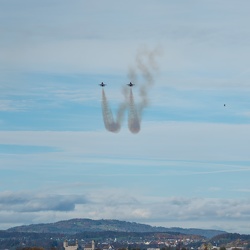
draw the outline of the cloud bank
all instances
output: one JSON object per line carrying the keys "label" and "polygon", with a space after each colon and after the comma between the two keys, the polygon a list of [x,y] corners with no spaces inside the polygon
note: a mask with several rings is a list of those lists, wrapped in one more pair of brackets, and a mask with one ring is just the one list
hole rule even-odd
{"label": "cloud bank", "polygon": [[46,211],[60,211],[58,212],[67,211],[75,211],[75,204],[82,204],[86,203],[86,198],[82,196],[68,195],[59,195],[39,194],[35,194],[24,192],[17,193],[11,192],[0,192],[0,211],[6,211],[26,213],[30,213]]}
{"label": "cloud bank", "polygon": [[[250,217],[250,199],[240,199],[236,200],[228,199],[171,197],[167,198],[155,198],[154,202],[149,202],[147,197],[138,197],[124,193],[115,193],[115,191],[109,192],[105,194],[101,191],[101,196],[99,192],[86,195],[52,195],[46,194],[40,195],[32,193],[20,192],[0,192],[0,218],[5,218],[2,225],[17,225],[59,220],[67,218],[72,218],[111,219],[115,219],[139,222],[154,225],[160,225],[168,227],[176,225],[182,225],[182,227],[199,227],[201,222],[204,222],[203,228],[207,228],[211,227],[216,228],[223,226],[223,229],[232,231],[239,227],[233,226],[236,221],[238,225],[242,225],[242,232],[249,230],[250,228],[245,226],[245,221],[249,221]],[[17,215],[18,213],[23,220],[13,221],[12,217]]]}

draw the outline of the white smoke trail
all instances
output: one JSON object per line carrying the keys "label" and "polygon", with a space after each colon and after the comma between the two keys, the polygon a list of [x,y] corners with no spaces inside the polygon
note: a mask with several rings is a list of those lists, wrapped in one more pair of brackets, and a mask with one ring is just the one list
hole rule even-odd
{"label": "white smoke trail", "polygon": [[135,134],[139,132],[140,130],[140,117],[139,117],[137,109],[134,103],[134,99],[132,89],[130,89],[129,104],[128,124],[128,127],[131,132]]}
{"label": "white smoke trail", "polygon": [[154,73],[158,71],[158,66],[155,60],[157,56],[161,55],[161,49],[158,47],[151,51],[150,51],[145,48],[139,51],[136,58],[137,68],[139,72],[139,74],[141,73],[142,74],[143,82],[141,86],[140,87],[140,95],[142,99],[141,101],[140,108],[140,113],[142,113],[143,109],[147,107],[149,105],[148,92],[154,83]]}
{"label": "white smoke trail", "polygon": [[137,83],[138,79],[142,78],[142,83],[139,88],[139,92],[141,99],[140,103],[135,106],[134,101],[132,90],[130,91],[129,106],[129,118],[128,120],[129,124],[129,128],[132,133],[139,133],[141,125],[140,124],[143,110],[149,105],[149,101],[148,94],[150,88],[154,83],[154,73],[158,70],[158,66],[155,60],[157,56],[161,55],[161,49],[157,48],[151,51],[144,48],[139,50],[136,57],[136,66],[130,67],[128,76],[132,82]]}
{"label": "white smoke trail", "polygon": [[136,64],[134,67],[130,67],[129,71],[128,76],[131,82],[137,85],[138,79],[143,82],[139,84],[139,94],[141,98],[139,104],[135,105],[134,100],[132,89],[128,93],[128,88],[123,87],[123,94],[127,103],[122,103],[120,104],[117,112],[116,121],[114,120],[112,112],[108,104],[105,94],[104,89],[102,89],[102,106],[103,118],[104,124],[106,129],[111,132],[118,133],[120,130],[125,110],[128,108],[128,127],[131,132],[135,134],[139,132],[141,128],[140,122],[141,124],[142,113],[145,108],[149,105],[148,92],[150,88],[154,83],[154,74],[158,69],[155,58],[161,54],[160,47],[150,51],[144,48],[137,52],[136,60]]}
{"label": "white smoke trail", "polygon": [[115,122],[113,116],[113,115],[108,103],[105,93],[104,89],[102,89],[102,107],[103,119],[105,127],[108,131],[112,132],[117,133],[120,131],[122,119],[123,119],[124,112],[126,108],[126,104],[124,104],[124,103],[119,106],[117,113],[117,118]]}

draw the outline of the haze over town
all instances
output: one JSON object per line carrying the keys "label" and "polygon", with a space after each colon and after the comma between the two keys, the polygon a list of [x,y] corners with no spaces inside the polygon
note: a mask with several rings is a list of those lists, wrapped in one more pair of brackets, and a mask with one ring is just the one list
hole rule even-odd
{"label": "haze over town", "polygon": [[[116,219],[149,224],[154,226],[221,229],[230,232],[250,234],[249,163],[250,120],[249,47],[250,42],[249,15],[250,1],[244,0],[238,2],[231,0],[211,1],[141,1],[65,1],[1,0],[0,5],[0,164],[0,229],[6,229],[17,225],[52,222],[74,218]],[[108,131],[103,118],[103,90],[110,110],[115,117],[121,104],[128,101],[132,89],[134,107],[139,108],[144,102],[142,91],[147,76],[138,64],[138,58],[141,54],[142,62],[150,74],[152,82],[147,87],[147,101],[139,116],[140,128],[136,133],[131,132],[129,109],[125,108],[118,133]],[[153,51],[157,52],[152,65],[148,60]],[[131,81],[136,84],[133,88],[126,86]],[[108,84],[103,88],[98,85],[102,82]]]}

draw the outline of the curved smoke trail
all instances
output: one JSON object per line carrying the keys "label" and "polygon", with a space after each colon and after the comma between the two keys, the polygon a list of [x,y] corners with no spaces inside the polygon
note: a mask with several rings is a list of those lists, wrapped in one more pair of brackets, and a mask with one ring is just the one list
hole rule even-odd
{"label": "curved smoke trail", "polygon": [[132,89],[130,89],[129,104],[128,124],[129,129],[133,134],[138,133],[140,130],[140,118],[138,114],[137,108],[134,103],[134,99]]}
{"label": "curved smoke trail", "polygon": [[105,93],[104,89],[102,89],[102,108],[103,118],[104,124],[106,129],[111,132],[118,133],[121,127],[121,124],[126,106],[125,104],[121,104],[118,109],[117,114],[117,118],[115,122],[113,116],[113,115],[108,103]]}
{"label": "curved smoke trail", "polygon": [[155,60],[155,58],[161,54],[161,49],[158,47],[153,50],[149,51],[145,48],[138,52],[136,59],[137,67],[137,68],[142,75],[143,79],[143,83],[140,88],[140,95],[142,99],[140,105],[140,113],[142,113],[143,109],[147,107],[149,104],[148,93],[149,89],[154,83],[154,73],[158,70],[158,66]]}
{"label": "curved smoke trail", "polygon": [[161,54],[161,50],[158,46],[155,50],[150,51],[145,48],[143,48],[137,52],[136,61],[136,66],[129,68],[129,77],[132,81],[137,82],[138,78],[142,80],[142,84],[140,85],[139,92],[141,99],[140,103],[135,106],[134,101],[132,90],[130,90],[129,107],[129,128],[132,133],[138,133],[140,130],[140,124],[143,110],[149,105],[149,101],[148,94],[150,88],[154,83],[154,73],[158,70],[158,66],[155,60],[155,58]]}
{"label": "curved smoke trail", "polygon": [[141,119],[143,110],[149,105],[148,93],[150,88],[154,83],[154,74],[158,67],[155,61],[156,56],[158,56],[162,53],[159,47],[151,51],[150,51],[145,48],[140,49],[137,53],[136,58],[136,62],[134,67],[130,67],[128,75],[130,81],[137,84],[138,79],[143,82],[139,86],[139,93],[141,100],[139,104],[135,105],[134,100],[132,89],[131,88],[129,93],[127,88],[123,88],[123,94],[127,103],[121,103],[118,109],[116,121],[114,120],[112,112],[109,107],[108,102],[105,95],[104,89],[102,89],[102,106],[103,118],[105,127],[108,131],[116,133],[120,130],[123,117],[125,111],[128,107],[128,127],[131,132],[135,134],[139,132],[141,127]]}

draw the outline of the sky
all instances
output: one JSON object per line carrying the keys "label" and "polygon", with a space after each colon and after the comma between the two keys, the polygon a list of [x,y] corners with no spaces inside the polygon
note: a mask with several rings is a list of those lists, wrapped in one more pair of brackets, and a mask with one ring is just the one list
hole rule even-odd
{"label": "sky", "polygon": [[[249,0],[239,2],[234,0],[184,1],[155,0],[121,1],[108,0],[104,1],[28,0],[0,0],[0,193],[0,230],[21,225],[53,222],[75,218],[114,219],[148,224],[154,226],[213,229],[250,234],[250,153],[250,82],[250,59]],[[125,84],[131,81],[136,85],[131,88]],[[102,82],[108,84],[103,88],[98,85]]]}

